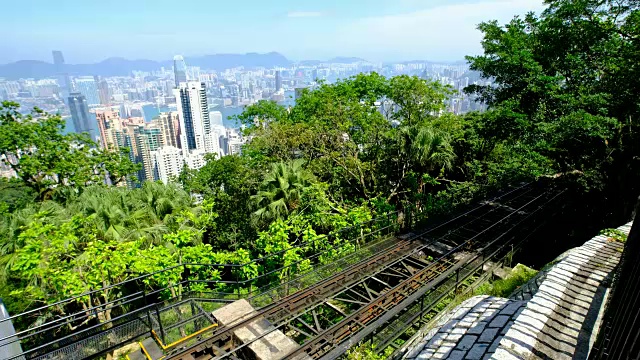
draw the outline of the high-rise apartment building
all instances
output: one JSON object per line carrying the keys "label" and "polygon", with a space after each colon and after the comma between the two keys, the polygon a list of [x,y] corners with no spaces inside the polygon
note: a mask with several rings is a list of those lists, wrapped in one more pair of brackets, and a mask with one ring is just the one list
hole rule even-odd
{"label": "high-rise apartment building", "polygon": [[147,180],[152,181],[155,181],[154,166],[154,160],[151,153],[157,150],[162,146],[162,135],[160,129],[152,125],[145,124],[137,126],[134,130],[135,137],[137,144],[138,154],[136,154],[140,161],[139,161],[142,165],[142,176],[139,181]]}
{"label": "high-rise apartment building", "polygon": [[244,142],[241,135],[233,129],[226,129],[226,142],[227,148],[225,149],[227,155],[232,155],[241,154],[242,150],[242,146]]}
{"label": "high-rise apartment building", "polygon": [[75,132],[80,133],[86,132],[90,133],[93,140],[94,136],[90,122],[90,118],[89,111],[86,98],[80,93],[71,93],[68,98],[68,102],[73,123]]}
{"label": "high-rise apartment building", "polygon": [[211,144],[209,140],[211,131],[211,125],[206,92],[206,87],[204,83],[189,81],[180,85],[174,92],[177,102],[177,107],[180,119],[180,142],[184,153],[190,151],[199,150],[207,152],[208,148]]}
{"label": "high-rise apartment building", "polygon": [[94,77],[85,76],[83,77],[79,77],[75,79],[75,85],[76,90],[85,96],[87,101],[87,105],[100,105],[100,100],[97,85]]}
{"label": "high-rise apartment building", "polygon": [[275,88],[276,92],[280,91],[282,88],[282,79],[280,71],[276,71],[275,76]]}
{"label": "high-rise apartment building", "polygon": [[175,55],[174,58],[174,66],[175,88],[179,88],[181,83],[187,82],[187,67],[185,61],[181,55]]}
{"label": "high-rise apartment building", "polygon": [[166,184],[170,181],[171,178],[179,176],[184,165],[184,161],[181,150],[172,146],[164,146],[152,152],[152,155],[154,163],[154,171],[157,179]]}
{"label": "high-rise apartment building", "polygon": [[196,170],[202,168],[206,163],[205,157],[206,153],[200,150],[196,150],[188,153],[185,155],[183,151],[183,157],[186,165],[191,169]]}
{"label": "high-rise apartment building", "polygon": [[65,102],[67,101],[69,96],[72,91],[72,84],[68,74],[65,68],[65,62],[62,51],[52,51],[54,65],[55,67],[58,83],[61,91],[61,95]]}
{"label": "high-rise apartment building", "polygon": [[105,105],[109,105],[111,102],[111,95],[109,87],[107,82],[104,78],[102,80],[98,82],[98,92],[100,104]]}
{"label": "high-rise apartment building", "polygon": [[163,146],[171,146],[176,148],[180,148],[180,122],[179,117],[177,112],[169,112],[167,113],[162,113],[155,119],[153,121],[154,124],[161,129],[163,140]]}
{"label": "high-rise apartment building", "polygon": [[98,127],[100,134],[100,144],[104,149],[115,150],[116,146],[120,146],[116,138],[117,134],[114,130],[122,130],[122,121],[118,110],[110,109],[96,109],[95,111]]}

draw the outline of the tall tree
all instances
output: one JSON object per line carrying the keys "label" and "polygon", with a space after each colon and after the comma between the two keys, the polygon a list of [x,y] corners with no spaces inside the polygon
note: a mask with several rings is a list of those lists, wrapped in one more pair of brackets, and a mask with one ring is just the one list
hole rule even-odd
{"label": "tall tree", "polygon": [[276,163],[272,165],[271,169],[263,181],[261,188],[253,198],[258,208],[253,214],[254,220],[262,222],[286,218],[287,215],[302,205],[300,201],[306,188],[310,187],[314,179],[313,175],[303,168],[304,160],[299,159],[288,163]]}
{"label": "tall tree", "polygon": [[56,189],[68,187],[78,189],[93,184],[106,184],[108,176],[113,186],[123,182],[128,174],[138,169],[139,165],[132,164],[128,157],[98,149],[95,143],[85,134],[64,134],[64,122],[59,115],[50,115],[36,108],[31,114],[24,116],[18,110],[20,104],[4,101],[0,106],[0,161],[12,169],[21,180],[38,194],[39,199],[48,199]]}

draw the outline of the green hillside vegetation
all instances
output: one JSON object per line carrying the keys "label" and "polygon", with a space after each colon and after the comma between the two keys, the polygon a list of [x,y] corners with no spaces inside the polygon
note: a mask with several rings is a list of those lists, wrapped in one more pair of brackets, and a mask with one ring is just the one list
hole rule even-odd
{"label": "green hillside vegetation", "polygon": [[[540,17],[530,14],[504,25],[493,22],[482,23],[484,55],[468,57],[472,69],[495,81],[491,87],[471,86],[466,90],[491,106],[488,112],[457,115],[445,111],[444,102],[453,90],[438,83],[416,77],[399,76],[388,79],[371,72],[306,91],[290,110],[267,100],[249,106],[236,118],[246,126],[246,135],[251,137],[240,156],[209,157],[207,165],[198,170],[185,170],[174,184],[146,183],[135,189],[123,187],[138,168],[127,159],[128,149],[113,153],[101,151],[84,135],[64,135],[62,118],[36,110],[31,117],[18,114],[18,104],[3,101],[0,111],[0,159],[17,173],[18,179],[0,181],[0,295],[14,314],[177,264],[247,263],[251,259],[270,256],[268,261],[242,266],[233,274],[238,281],[265,274],[260,283],[247,283],[243,289],[216,288],[221,291],[247,291],[252,287],[281,282],[310,269],[314,264],[301,259],[322,250],[325,255],[316,261],[325,264],[354,250],[359,236],[385,225],[371,220],[397,210],[409,209],[427,216],[443,213],[506,185],[557,175],[596,197],[619,203],[622,211],[638,192],[640,144],[638,128],[640,73],[640,11],[635,1],[547,0],[548,8]],[[181,268],[145,279],[147,289],[160,289],[189,276],[214,280],[224,275],[213,271],[184,273]],[[79,297],[74,306],[78,308],[100,305],[125,294],[125,290],[103,291],[98,298]],[[112,314],[105,310],[97,321],[107,321]],[[60,307],[56,309],[62,315],[70,309]],[[351,232],[337,232],[352,225]],[[286,271],[272,272],[290,264]]]}

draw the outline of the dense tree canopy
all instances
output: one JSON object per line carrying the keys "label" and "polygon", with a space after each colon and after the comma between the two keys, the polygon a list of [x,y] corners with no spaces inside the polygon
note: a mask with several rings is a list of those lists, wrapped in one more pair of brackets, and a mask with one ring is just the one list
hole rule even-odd
{"label": "dense tree canopy", "polygon": [[[84,134],[64,135],[61,117],[36,111],[30,116],[19,115],[17,104],[4,102],[0,110],[0,159],[18,175],[16,179],[0,181],[0,296],[5,297],[13,313],[176,265],[191,264],[147,277],[141,285],[147,289],[168,288],[159,293],[165,297],[177,296],[179,280],[194,280],[191,291],[248,291],[280,284],[318,265],[330,263],[359,247],[369,232],[396,222],[371,221],[394,210],[417,211],[427,216],[448,210],[507,184],[563,174],[582,189],[623,207],[638,192],[640,156],[638,78],[640,54],[640,5],[630,0],[546,0],[548,7],[542,14],[517,17],[504,26],[492,20],[482,24],[484,55],[468,57],[471,68],[493,83],[485,86],[471,85],[465,90],[490,106],[487,112],[456,115],[445,111],[445,102],[454,91],[441,83],[412,76],[384,77],[376,73],[362,74],[304,91],[290,109],[266,100],[249,106],[235,118],[244,124],[247,141],[240,156],[208,157],[206,165],[198,170],[185,169],[175,184],[145,183],[134,189],[116,187],[138,168],[124,156],[99,150]],[[74,309],[101,306],[132,289],[120,286],[91,299],[79,296]],[[95,322],[109,321],[111,309],[105,305]],[[204,282],[220,280],[245,280],[240,286]],[[243,265],[225,269],[210,264]],[[56,308],[62,314],[70,308]]]}
{"label": "dense tree canopy", "polygon": [[478,27],[484,34],[484,56],[467,57],[473,70],[480,71],[484,77],[493,78],[496,84],[490,86],[471,86],[467,89],[492,106],[492,112],[486,116],[485,131],[510,146],[523,147],[539,158],[547,160],[560,172],[577,172],[582,174],[581,181],[589,188],[616,187],[630,192],[638,187],[638,117],[640,108],[637,96],[638,84],[637,79],[640,50],[640,9],[636,1],[566,0],[547,0],[548,8],[539,16],[530,14],[523,18],[514,18],[509,24],[502,26],[494,21],[483,23]]}
{"label": "dense tree canopy", "polygon": [[125,154],[129,154],[127,149],[113,153],[99,149],[87,134],[63,134],[64,120],[58,115],[47,114],[36,108],[31,115],[23,116],[18,110],[19,104],[5,101],[0,106],[0,161],[14,171],[23,184],[33,189],[40,199],[49,199],[54,191],[66,188],[78,189],[94,184],[108,184],[117,185],[125,181],[128,175],[139,169],[139,165],[133,164]]}

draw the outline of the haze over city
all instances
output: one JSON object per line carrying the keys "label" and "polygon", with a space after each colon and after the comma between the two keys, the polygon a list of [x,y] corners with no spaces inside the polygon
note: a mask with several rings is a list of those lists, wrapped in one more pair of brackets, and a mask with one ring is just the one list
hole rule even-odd
{"label": "haze over city", "polygon": [[67,64],[95,63],[113,56],[131,59],[170,60],[177,52],[187,57],[220,53],[279,52],[292,60],[327,59],[338,56],[356,56],[372,61],[393,61],[423,59],[435,61],[461,61],[465,55],[480,53],[481,34],[476,28],[478,23],[492,18],[504,23],[514,15],[541,10],[543,6],[541,0],[384,0],[350,1],[332,0],[311,2],[290,0],[269,2],[250,0],[239,3],[199,0],[177,7],[175,1],[162,0],[153,2],[116,0],[107,2],[72,0],[60,2],[41,0],[28,0],[3,4],[3,19],[0,30],[5,35],[0,43],[0,64],[23,60],[39,60],[51,62],[51,49],[63,50]]}

